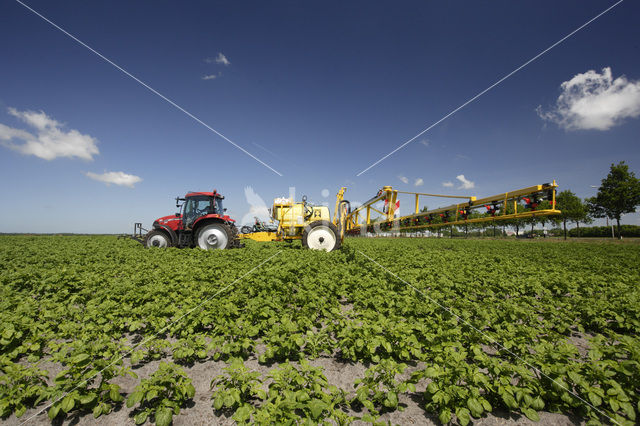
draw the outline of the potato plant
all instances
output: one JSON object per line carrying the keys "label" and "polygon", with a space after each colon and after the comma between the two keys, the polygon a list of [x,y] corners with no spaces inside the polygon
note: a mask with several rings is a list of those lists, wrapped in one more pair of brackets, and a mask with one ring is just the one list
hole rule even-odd
{"label": "potato plant", "polygon": [[[231,414],[237,422],[332,423],[347,424],[357,418],[376,423],[382,415],[392,418],[410,399],[444,423],[466,424],[500,409],[536,420],[546,411],[575,415],[591,424],[606,423],[633,424],[638,421],[640,386],[640,245],[633,244],[427,239],[347,239],[342,250],[329,253],[302,250],[297,246],[249,242],[245,249],[213,252],[199,250],[145,249],[131,241],[108,236],[0,236],[0,403],[0,417],[32,415],[50,404],[43,414],[59,421],[70,415],[107,416],[126,400],[135,421],[165,423],[177,416],[193,393],[187,372],[180,370],[196,363],[227,363],[229,368],[212,382],[212,413]],[[314,364],[318,358],[365,365],[363,377],[352,377],[345,389],[336,388]],[[122,389],[117,385],[118,377],[150,362],[163,364],[154,375],[136,378],[137,387]],[[261,376],[245,368],[247,359],[258,363],[269,371]],[[274,254],[269,261],[251,273],[246,273]]]}

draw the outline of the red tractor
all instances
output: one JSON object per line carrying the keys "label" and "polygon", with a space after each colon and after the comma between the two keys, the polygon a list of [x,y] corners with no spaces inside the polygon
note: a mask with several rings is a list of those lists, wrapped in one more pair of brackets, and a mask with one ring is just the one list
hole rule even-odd
{"label": "red tractor", "polygon": [[238,232],[233,219],[226,215],[222,203],[224,197],[214,189],[213,192],[188,192],[184,198],[176,197],[176,207],[181,208],[181,212],[172,215],[159,218],[153,222],[153,228],[143,236],[141,223],[136,223],[133,238],[140,242],[146,247],[199,247],[206,250],[241,247],[238,236]]}

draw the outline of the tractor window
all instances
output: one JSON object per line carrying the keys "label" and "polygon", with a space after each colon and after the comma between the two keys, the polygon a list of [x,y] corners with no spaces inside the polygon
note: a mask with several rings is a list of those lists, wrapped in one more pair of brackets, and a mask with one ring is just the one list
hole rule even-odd
{"label": "tractor window", "polygon": [[188,198],[185,204],[183,217],[184,219],[184,224],[185,228],[190,228],[197,218],[208,214],[213,213],[213,208],[210,197],[204,196],[195,196]]}
{"label": "tractor window", "polygon": [[223,207],[222,200],[221,198],[216,198],[214,199],[215,213],[216,213],[222,216],[224,213]]}

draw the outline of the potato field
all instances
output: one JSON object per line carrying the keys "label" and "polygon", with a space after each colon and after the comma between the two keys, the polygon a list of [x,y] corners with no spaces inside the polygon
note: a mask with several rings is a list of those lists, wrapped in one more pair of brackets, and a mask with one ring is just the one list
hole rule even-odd
{"label": "potato field", "polygon": [[495,240],[405,239],[346,239],[342,250],[329,253],[306,250],[295,244],[250,242],[242,249],[207,252],[199,249],[145,249],[134,241],[108,236],[1,236],[0,243],[0,414],[5,424],[275,424],[502,424],[507,423],[600,424],[636,424],[640,409],[640,244]]}

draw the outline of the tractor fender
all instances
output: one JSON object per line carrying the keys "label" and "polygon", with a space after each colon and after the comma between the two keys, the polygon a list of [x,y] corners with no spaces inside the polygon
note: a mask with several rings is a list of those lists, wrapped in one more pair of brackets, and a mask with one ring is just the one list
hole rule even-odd
{"label": "tractor fender", "polygon": [[154,229],[158,229],[163,231],[167,233],[169,236],[171,240],[172,245],[176,245],[178,241],[177,235],[176,235],[175,231],[168,226],[166,225],[162,225],[155,223],[154,222],[153,227]]}
{"label": "tractor fender", "polygon": [[226,221],[217,215],[209,215],[201,217],[196,220],[193,225],[193,233],[194,237],[196,236],[199,228],[207,224],[212,223],[227,223]]}
{"label": "tractor fender", "polygon": [[193,229],[197,226],[201,226],[198,224],[202,221],[203,222],[212,219],[214,219],[220,222],[227,223],[230,225],[235,223],[235,220],[231,219],[229,216],[225,215],[211,214],[207,214],[196,219],[193,225]]}

